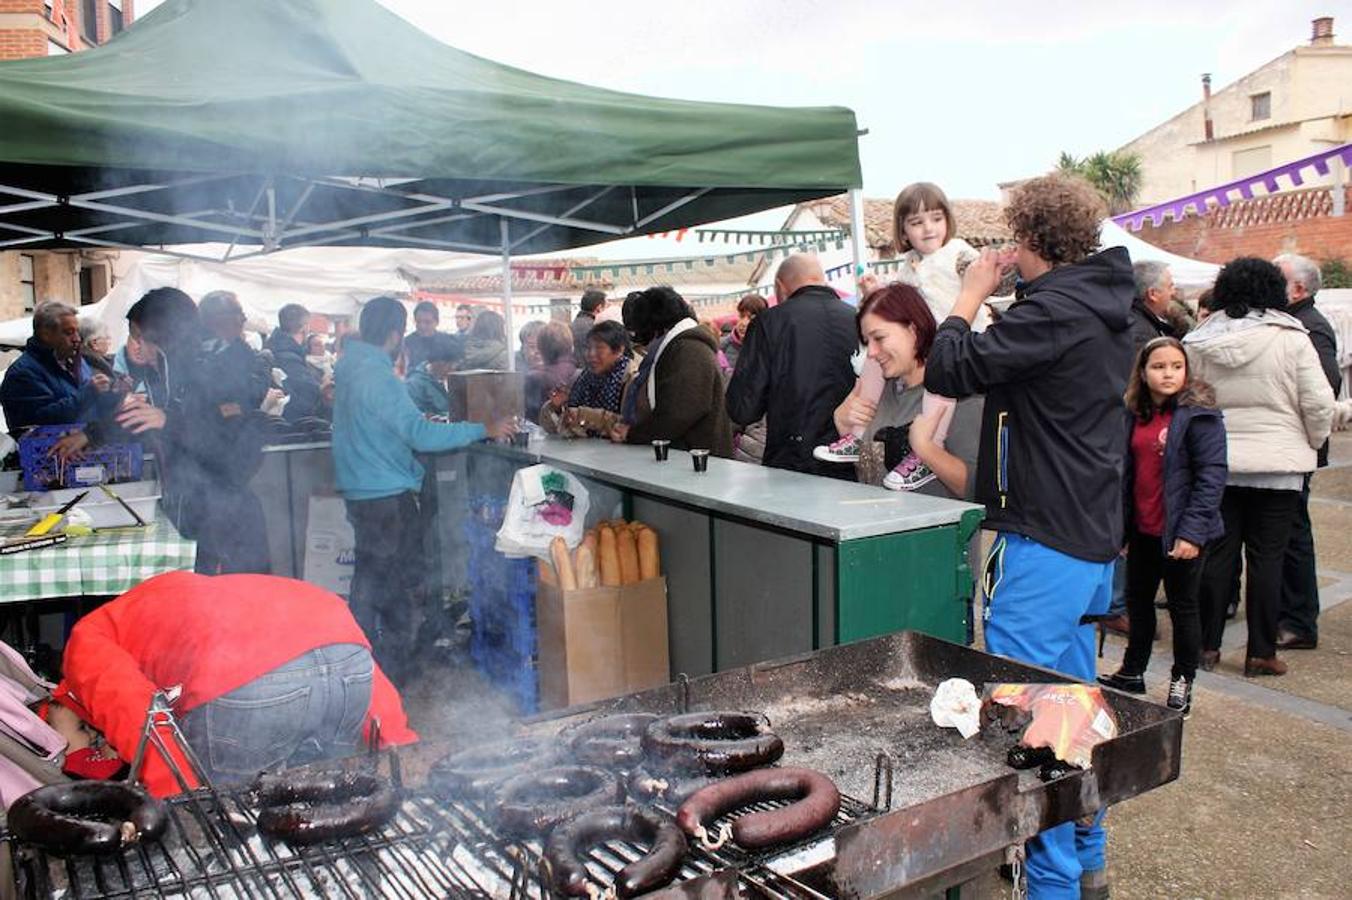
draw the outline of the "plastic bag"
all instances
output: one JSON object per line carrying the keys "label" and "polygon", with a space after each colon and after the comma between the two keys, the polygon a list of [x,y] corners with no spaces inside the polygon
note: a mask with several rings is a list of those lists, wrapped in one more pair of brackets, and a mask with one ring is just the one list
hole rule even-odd
{"label": "plastic bag", "polygon": [[1026,717],[1031,717],[1020,743],[1028,747],[1050,747],[1058,759],[1082,768],[1090,768],[1093,747],[1118,735],[1118,724],[1099,687],[1076,683],[1059,684],[996,684],[986,686],[986,703],[1010,710],[1019,710]]}
{"label": "plastic bag", "polygon": [[956,728],[965,740],[979,732],[981,702],[972,683],[962,678],[952,678],[944,681],[939,684],[929,706],[932,719],[937,726]]}
{"label": "plastic bag", "polygon": [[582,541],[589,504],[588,492],[579,480],[571,474],[544,464],[519,469],[514,476],[505,511],[503,523],[497,534],[495,549],[509,557],[534,557],[550,560],[550,545],[555,537],[562,537],[571,550]]}

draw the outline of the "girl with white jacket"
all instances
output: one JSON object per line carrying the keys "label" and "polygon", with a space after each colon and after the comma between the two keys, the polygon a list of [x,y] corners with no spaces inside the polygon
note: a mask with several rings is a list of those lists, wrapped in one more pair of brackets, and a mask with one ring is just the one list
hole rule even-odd
{"label": "girl with white jacket", "polygon": [[1287,302],[1285,277],[1277,266],[1258,258],[1239,258],[1226,265],[1217,276],[1210,308],[1215,311],[1183,340],[1195,374],[1215,388],[1217,406],[1223,411],[1228,439],[1228,477],[1221,508],[1226,533],[1213,547],[1205,565],[1200,600],[1203,627],[1202,668],[1213,669],[1218,659],[1227,603],[1239,566],[1241,545],[1247,562],[1246,610],[1248,638],[1244,675],[1284,675],[1288,667],[1276,654],[1283,557],[1301,497],[1304,476],[1316,468],[1316,450],[1330,434],[1335,400],[1305,327],[1283,310]]}

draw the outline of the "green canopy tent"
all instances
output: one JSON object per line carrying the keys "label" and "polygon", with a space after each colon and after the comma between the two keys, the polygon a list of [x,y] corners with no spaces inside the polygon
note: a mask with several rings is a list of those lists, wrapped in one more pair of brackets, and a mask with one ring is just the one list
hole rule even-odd
{"label": "green canopy tent", "polygon": [[147,247],[215,241],[226,244],[225,259],[314,245],[398,246],[502,254],[506,271],[511,255],[545,252],[700,224],[841,192],[861,185],[855,117],[847,108],[776,108],[660,99],[593,88],[504,66],[443,45],[370,0],[169,0],[107,45],[75,55],[0,63],[0,248]]}
{"label": "green canopy tent", "polygon": [[845,108],[780,108],[682,101],[627,94],[551,79],[479,58],[440,43],[370,0],[170,0],[105,46],[75,55],[0,63],[0,247],[132,247],[217,241],[230,242],[230,254],[270,252],[305,245],[413,246],[488,253],[534,254],[645,233],[675,229],[840,192],[861,184],[854,113]]}

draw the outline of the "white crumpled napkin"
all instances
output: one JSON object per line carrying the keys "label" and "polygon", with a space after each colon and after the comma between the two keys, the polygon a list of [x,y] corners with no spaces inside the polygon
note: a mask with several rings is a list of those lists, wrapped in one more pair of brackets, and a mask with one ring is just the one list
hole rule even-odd
{"label": "white crumpled napkin", "polygon": [[931,701],[930,708],[931,717],[935,724],[942,727],[952,727],[957,729],[964,739],[970,738],[979,732],[981,702],[972,683],[962,678],[953,678],[944,681],[939,684]]}

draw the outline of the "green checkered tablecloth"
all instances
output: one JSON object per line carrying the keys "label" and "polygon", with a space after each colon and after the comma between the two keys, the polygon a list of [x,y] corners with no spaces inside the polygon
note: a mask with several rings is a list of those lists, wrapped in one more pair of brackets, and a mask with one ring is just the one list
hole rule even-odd
{"label": "green checkered tablecloth", "polygon": [[[0,603],[85,595],[116,595],[157,574],[174,570],[193,569],[196,556],[196,543],[182,537],[166,519],[156,519],[148,528],[119,530],[69,538],[65,543],[50,547],[0,556]],[[0,539],[20,536],[31,523],[20,526],[0,526]]]}

